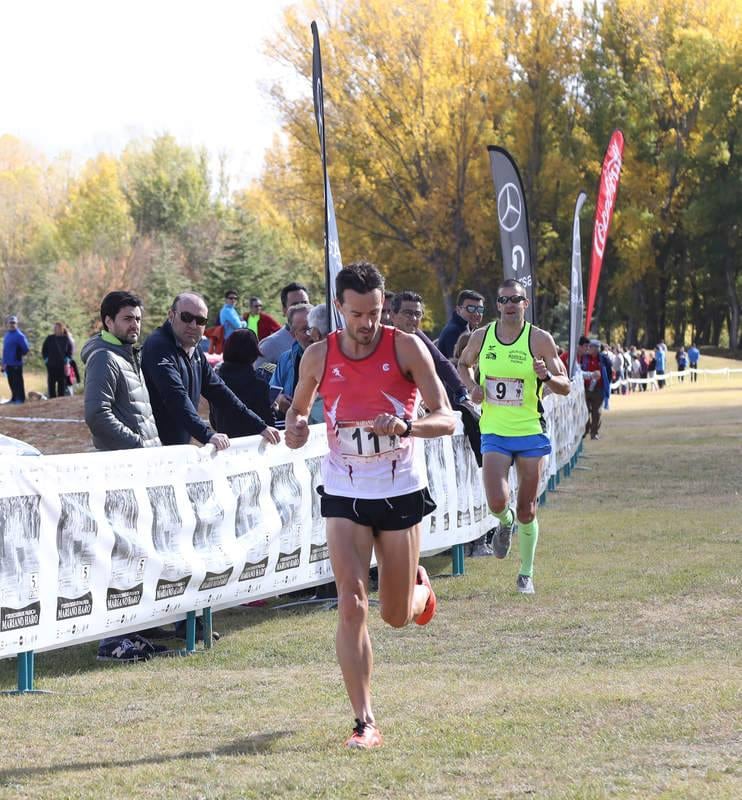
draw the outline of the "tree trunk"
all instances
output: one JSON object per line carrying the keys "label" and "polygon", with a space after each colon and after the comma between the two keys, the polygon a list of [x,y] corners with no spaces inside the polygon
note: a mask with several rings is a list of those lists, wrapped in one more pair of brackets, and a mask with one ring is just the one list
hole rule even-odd
{"label": "tree trunk", "polygon": [[736,289],[736,277],[731,262],[731,258],[728,254],[724,262],[724,272],[728,298],[729,302],[729,345],[731,350],[737,349],[739,345],[740,305],[740,301]]}

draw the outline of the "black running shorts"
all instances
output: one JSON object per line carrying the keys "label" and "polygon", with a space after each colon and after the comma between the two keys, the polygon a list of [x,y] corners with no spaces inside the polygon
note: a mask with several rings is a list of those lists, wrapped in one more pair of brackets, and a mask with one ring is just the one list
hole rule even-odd
{"label": "black running shorts", "polygon": [[433,512],[436,507],[427,487],[407,494],[394,497],[378,499],[360,499],[326,494],[320,485],[317,490],[321,497],[321,515],[326,518],[344,518],[373,529],[375,535],[380,531],[406,530],[417,524],[427,515]]}

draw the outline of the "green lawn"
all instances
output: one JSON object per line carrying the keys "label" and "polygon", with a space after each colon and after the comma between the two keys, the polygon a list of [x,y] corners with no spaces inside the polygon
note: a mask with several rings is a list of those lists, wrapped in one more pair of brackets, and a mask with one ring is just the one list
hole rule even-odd
{"label": "green lawn", "polygon": [[[541,533],[535,574],[536,597],[515,594],[517,542],[508,561],[467,559],[465,577],[450,578],[450,561],[442,556],[427,561],[439,599],[439,614],[427,628],[387,629],[373,616],[375,710],[387,743],[381,751],[348,753],[341,747],[352,721],[334,657],[335,611],[240,608],[214,617],[222,636],[213,652],[128,666],[97,664],[93,644],[37,656],[37,685],[55,694],[0,698],[0,798],[359,798],[736,798],[742,796],[740,721],[740,629],[742,380],[718,380],[615,400],[599,442],[588,442],[579,470],[562,482],[540,511]],[[15,682],[15,662],[0,661],[0,687],[11,688]]]}

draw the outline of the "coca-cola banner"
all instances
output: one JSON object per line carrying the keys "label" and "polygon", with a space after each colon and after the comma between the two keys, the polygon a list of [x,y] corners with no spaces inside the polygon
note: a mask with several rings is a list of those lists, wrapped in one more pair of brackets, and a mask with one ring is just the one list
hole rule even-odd
{"label": "coca-cola banner", "polygon": [[586,192],[581,191],[578,195],[575,205],[573,220],[572,255],[571,264],[570,295],[570,313],[568,374],[571,379],[575,368],[577,343],[582,324],[584,307],[581,250],[580,223],[579,216],[583,205],[587,198]]}
{"label": "coca-cola banner", "polygon": [[589,334],[608,233],[617,197],[624,147],[624,137],[619,129],[612,134],[603,162],[595,213],[588,290],[587,312],[585,319],[585,335]]}
{"label": "coca-cola banner", "polygon": [[313,38],[313,89],[314,109],[320,144],[322,163],[324,192],[326,300],[330,315],[330,330],[336,330],[344,327],[343,318],[335,306],[335,278],[342,268],[342,261],[333,200],[327,168],[322,67],[320,45],[317,25],[313,20],[311,27]]}
{"label": "coca-cola banner", "polygon": [[495,146],[488,146],[492,176],[495,185],[497,208],[503,263],[503,279],[515,278],[525,287],[530,302],[526,312],[526,321],[535,322],[535,277],[531,257],[529,227],[526,203],[521,179],[515,162],[506,149]]}

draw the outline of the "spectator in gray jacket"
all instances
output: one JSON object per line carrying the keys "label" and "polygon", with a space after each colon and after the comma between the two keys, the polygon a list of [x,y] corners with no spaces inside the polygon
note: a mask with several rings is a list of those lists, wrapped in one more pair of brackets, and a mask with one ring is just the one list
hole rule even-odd
{"label": "spectator in gray jacket", "polygon": [[[86,366],[84,402],[86,423],[90,429],[96,449],[104,451],[160,446],[156,425],[141,368],[139,349],[135,347],[140,334],[143,302],[136,296],[126,291],[113,291],[104,297],[100,310],[103,331],[86,342],[81,351],[81,357]],[[161,652],[167,651],[167,647],[155,645],[138,633],[111,636],[99,641],[97,660],[124,662],[146,660]]]}
{"label": "spectator in gray jacket", "polygon": [[99,450],[115,450],[159,446],[160,442],[147,388],[142,374],[140,352],[135,346],[139,338],[141,326],[142,302],[137,296],[125,291],[114,291],[105,296],[101,305],[102,331],[83,346],[81,356],[86,367],[84,404],[86,422],[92,433],[94,446]]}

